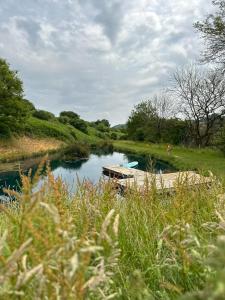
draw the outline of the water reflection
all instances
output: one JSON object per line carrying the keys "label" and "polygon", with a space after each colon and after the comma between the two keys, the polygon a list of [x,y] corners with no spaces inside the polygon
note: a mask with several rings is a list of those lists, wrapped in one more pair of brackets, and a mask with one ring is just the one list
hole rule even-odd
{"label": "water reflection", "polygon": [[[116,152],[104,153],[100,150],[95,150],[88,159],[71,160],[61,159],[55,155],[50,158],[50,167],[54,176],[56,177],[60,176],[65,181],[71,192],[75,191],[78,181],[78,177],[81,182],[86,179],[94,184],[98,182],[102,175],[102,166],[121,164],[133,161],[138,161],[139,163],[138,169],[145,170],[150,170],[156,173],[161,172],[171,172],[175,170],[174,168],[164,162],[156,160],[156,161],[151,160],[149,156],[141,156],[130,154],[125,154]],[[20,190],[21,182],[19,172],[19,164],[15,164],[10,167],[9,165],[5,165],[5,167],[9,170],[0,172],[0,195],[4,195],[3,189],[8,188],[16,190]],[[38,159],[26,160],[20,164],[23,174],[28,174],[28,170],[32,168],[31,178],[35,173],[41,160],[40,158]],[[45,173],[43,172],[43,178]]]}

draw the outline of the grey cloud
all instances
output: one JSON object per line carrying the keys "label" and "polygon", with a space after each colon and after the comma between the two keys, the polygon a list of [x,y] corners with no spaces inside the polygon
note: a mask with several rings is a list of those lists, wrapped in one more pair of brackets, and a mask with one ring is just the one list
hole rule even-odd
{"label": "grey cloud", "polygon": [[27,19],[18,19],[16,22],[19,29],[21,29],[26,32],[28,39],[31,44],[35,46],[40,40],[40,35],[39,35],[41,27],[40,28],[40,23],[39,23],[36,21],[31,20]]}
{"label": "grey cloud", "polygon": [[93,20],[102,26],[105,34],[110,40],[113,44],[115,42],[118,34],[120,30],[125,12],[124,13],[124,8],[123,1],[115,0],[107,1],[109,0],[101,0],[103,1],[95,0],[79,0],[80,4],[85,6],[87,8],[88,6],[95,9],[95,15],[93,16]]}
{"label": "grey cloud", "polygon": [[49,110],[57,114],[64,109],[74,110],[85,119],[92,120],[106,116],[112,124],[125,122],[132,107],[139,101],[149,97],[162,88],[166,88],[172,73],[178,67],[198,57],[200,42],[192,26],[193,21],[204,16],[211,0],[189,0],[188,6],[186,0],[173,0],[169,1],[159,0],[126,0],[122,1],[110,0],[20,0],[0,0],[0,57],[6,58],[14,69],[18,69],[24,83],[26,97],[34,102],[37,107]]}

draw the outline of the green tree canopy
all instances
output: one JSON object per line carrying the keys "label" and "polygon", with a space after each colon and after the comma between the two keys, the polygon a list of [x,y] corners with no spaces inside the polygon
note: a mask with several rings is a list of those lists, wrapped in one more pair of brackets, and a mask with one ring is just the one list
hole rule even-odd
{"label": "green tree canopy", "polygon": [[18,76],[18,72],[13,70],[10,70],[10,67],[6,60],[0,58],[0,97],[1,101],[12,99],[22,99],[23,97],[23,87],[22,82]]}
{"label": "green tree canopy", "polygon": [[80,117],[78,114],[72,111],[63,111],[60,113],[60,117],[68,117],[70,119],[79,119]]}
{"label": "green tree canopy", "polygon": [[127,129],[129,137],[130,137],[137,140],[143,140],[145,139],[147,135],[154,141],[156,130],[155,126],[156,122],[157,114],[156,110],[153,106],[151,101],[142,101],[142,102],[135,106],[128,120],[127,125]]}
{"label": "green tree canopy", "polygon": [[86,133],[88,132],[87,123],[83,120],[82,120],[78,114],[72,111],[64,111],[60,113],[59,121],[62,123],[67,124],[69,124],[75,128],[76,128]]}
{"label": "green tree canopy", "polygon": [[52,120],[56,117],[55,116],[54,114],[44,110],[37,110],[33,112],[33,116],[39,119],[45,120],[50,121],[48,120]]}
{"label": "green tree canopy", "polygon": [[166,98],[155,97],[151,100],[143,101],[139,104],[135,106],[128,120],[127,125],[127,129],[128,137],[135,140],[155,142],[164,142],[168,143],[177,144],[185,142],[186,138],[187,127],[185,122],[181,120],[174,118],[170,118],[168,111],[163,112],[164,106],[167,111],[168,105]]}
{"label": "green tree canopy", "polygon": [[0,122],[14,131],[20,131],[24,123],[23,121],[30,113],[34,108],[32,104],[27,100],[23,99],[23,85],[21,80],[18,75],[18,72],[10,69],[10,67],[6,60],[0,58]]}
{"label": "green tree canopy", "polygon": [[98,120],[93,123],[97,125],[102,124],[104,126],[109,128],[110,126],[110,124],[108,120],[106,119],[101,119],[103,120]]}

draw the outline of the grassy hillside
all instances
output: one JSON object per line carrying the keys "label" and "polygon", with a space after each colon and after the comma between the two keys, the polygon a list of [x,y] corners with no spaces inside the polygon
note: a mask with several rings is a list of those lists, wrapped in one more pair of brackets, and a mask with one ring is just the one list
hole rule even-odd
{"label": "grassy hillside", "polygon": [[205,149],[188,148],[180,146],[174,146],[169,156],[166,150],[168,145],[162,144],[150,144],[138,142],[126,141],[115,141],[114,145],[118,150],[125,151],[129,151],[133,153],[144,154],[148,154],[160,159],[164,160],[169,162],[179,169],[188,170],[192,170],[196,169],[202,171],[206,171],[210,170],[213,174],[225,177],[225,156],[218,150],[209,149],[205,148]]}
{"label": "grassy hillside", "polygon": [[25,133],[21,136],[17,136],[9,140],[0,140],[0,162],[8,162],[45,154],[45,153],[55,151],[67,145],[70,145],[77,142],[86,143],[95,143],[102,140],[98,137],[99,133],[95,128],[88,127],[88,133],[86,134],[79,130],[69,125],[65,125],[61,123],[56,120],[48,121],[42,120],[34,117],[30,117],[27,121],[25,127]]}
{"label": "grassy hillside", "polygon": [[88,134],[86,134],[75,128],[69,125],[65,125],[61,123],[56,120],[52,121],[48,121],[42,120],[32,117],[30,117],[27,122],[26,125],[26,133],[34,137],[42,137],[40,138],[50,137],[64,141],[69,143],[73,142],[77,140],[82,141],[93,142],[100,139],[96,135],[97,133],[96,129],[88,128]]}

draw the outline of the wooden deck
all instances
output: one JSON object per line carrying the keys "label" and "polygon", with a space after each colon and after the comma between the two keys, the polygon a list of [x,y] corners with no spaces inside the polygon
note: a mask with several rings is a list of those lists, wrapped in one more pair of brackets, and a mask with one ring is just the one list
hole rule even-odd
{"label": "wooden deck", "polygon": [[118,166],[109,166],[107,167],[103,167],[104,173],[114,178],[121,178],[117,180],[118,187],[119,187],[123,190],[130,188],[136,188],[142,190],[147,187],[151,187],[154,183],[154,185],[158,191],[166,190],[170,191],[175,190],[178,183],[185,184],[189,186],[193,186],[212,183],[212,178],[200,175],[195,172],[191,171],[170,173],[166,174],[154,174],[135,169],[131,169]]}
{"label": "wooden deck", "polygon": [[127,168],[118,165],[114,165],[112,166],[103,167],[103,173],[111,177],[118,178],[133,178],[139,176],[143,177],[148,173],[137,169]]}

